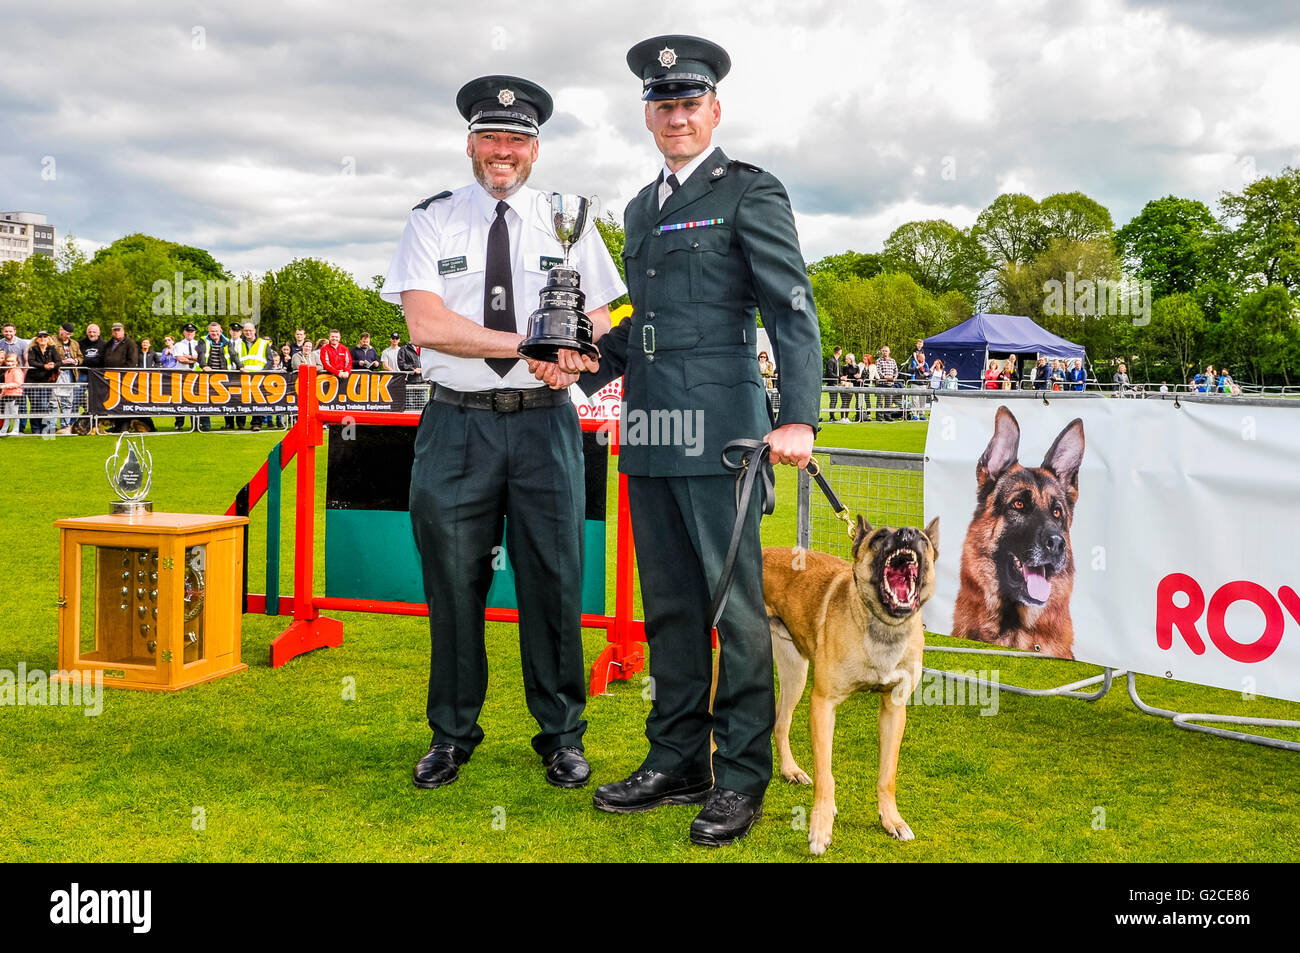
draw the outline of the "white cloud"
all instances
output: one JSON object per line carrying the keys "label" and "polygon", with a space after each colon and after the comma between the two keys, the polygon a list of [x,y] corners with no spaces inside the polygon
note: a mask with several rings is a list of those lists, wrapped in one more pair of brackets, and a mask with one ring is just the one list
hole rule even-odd
{"label": "white cloud", "polygon": [[[136,230],[207,248],[234,271],[276,269],[299,255],[328,258],[362,280],[384,270],[411,204],[469,180],[464,123],[453,107],[454,93],[469,78],[498,71],[527,76],[547,85],[557,102],[532,182],[540,188],[598,194],[615,217],[659,166],[624,53],[634,42],[655,33],[684,32],[711,37],[729,50],[735,66],[720,88],[724,119],[715,141],[733,155],[772,169],[791,191],[809,258],[852,248],[869,252],[905,220],[940,217],[965,226],[1001,191],[1083,191],[1108,206],[1120,225],[1150,200],[1173,192],[1214,204],[1221,190],[1241,188],[1244,175],[1296,162],[1300,135],[1300,16],[1291,3],[1260,11],[1241,3],[1097,0],[1078,6],[1011,0],[989,4],[819,0],[793,7],[775,0],[717,0],[713,4],[667,0],[650,8],[576,0],[562,9],[523,3],[482,6],[374,1],[363,11],[342,2],[183,7],[141,2],[107,6],[83,0],[54,7],[34,5],[6,12],[6,49],[39,51],[0,79],[0,206],[44,211],[60,230],[96,246]],[[59,163],[55,181],[40,177],[45,155]]]}

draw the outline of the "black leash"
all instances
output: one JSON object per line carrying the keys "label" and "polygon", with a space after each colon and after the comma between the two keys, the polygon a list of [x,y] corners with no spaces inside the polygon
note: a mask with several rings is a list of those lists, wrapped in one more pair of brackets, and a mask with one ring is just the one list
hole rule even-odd
{"label": "black leash", "polygon": [[[737,474],[736,493],[736,517],[719,580],[712,599],[710,628],[715,628],[727,602],[744,524],[756,483],[761,480],[759,499],[762,515],[770,515],[775,507],[774,475],[770,458],[770,445],[763,440],[739,439],[727,443],[722,453],[722,463],[725,468]],[[850,537],[854,535],[855,529],[847,509],[832,489],[814,458],[810,458],[806,470],[815,480],[840,520],[845,523]]]}

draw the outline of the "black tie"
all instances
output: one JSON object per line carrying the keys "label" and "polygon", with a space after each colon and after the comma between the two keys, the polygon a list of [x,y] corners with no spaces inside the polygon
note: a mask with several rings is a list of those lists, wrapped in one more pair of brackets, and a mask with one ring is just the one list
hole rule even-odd
{"label": "black tie", "polygon": [[[659,207],[662,209],[670,197],[679,188],[680,184],[675,174],[669,174],[666,178],[662,180],[662,184],[659,190]],[[666,185],[668,189],[668,193],[664,193],[662,185]]]}
{"label": "black tie", "polygon": [[[484,288],[484,328],[512,332],[517,332],[514,308],[509,237],[505,214],[509,207],[506,201],[498,201],[496,208],[497,216],[490,229],[488,240]],[[486,362],[499,376],[504,377],[517,363],[517,358],[485,358]]]}

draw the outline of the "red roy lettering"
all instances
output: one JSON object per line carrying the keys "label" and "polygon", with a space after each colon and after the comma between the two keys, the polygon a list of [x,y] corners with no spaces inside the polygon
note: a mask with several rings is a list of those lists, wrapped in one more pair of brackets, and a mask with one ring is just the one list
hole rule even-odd
{"label": "red roy lettering", "polygon": [[[1227,658],[1244,663],[1260,662],[1271,656],[1280,643],[1285,627],[1284,610],[1300,623],[1300,596],[1289,586],[1281,586],[1276,598],[1263,586],[1247,580],[1239,580],[1226,583],[1214,592],[1207,605],[1203,590],[1193,577],[1183,573],[1170,573],[1157,586],[1156,637],[1158,647],[1165,650],[1172,649],[1175,628],[1195,655],[1205,654],[1206,646],[1197,625],[1204,612],[1209,639]],[[1237,601],[1248,601],[1260,608],[1265,616],[1264,631],[1252,642],[1240,642],[1227,632],[1225,621],[1227,610]],[[1188,605],[1180,607],[1174,603],[1174,596],[1179,593],[1187,595]]]}

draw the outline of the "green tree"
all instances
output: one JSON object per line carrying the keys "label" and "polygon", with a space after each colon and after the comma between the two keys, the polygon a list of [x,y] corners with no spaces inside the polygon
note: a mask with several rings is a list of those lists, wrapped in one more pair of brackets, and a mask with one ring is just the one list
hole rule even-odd
{"label": "green tree", "polygon": [[806,270],[809,276],[822,276],[842,280],[850,278],[871,278],[885,271],[883,256],[876,254],[864,254],[849,250],[845,252],[825,257],[806,266]]}
{"label": "green tree", "polygon": [[1248,376],[1254,383],[1265,384],[1268,378],[1280,376],[1284,384],[1290,385],[1290,375],[1300,367],[1300,329],[1297,325],[1297,304],[1280,283],[1274,283],[1245,296],[1232,314],[1215,327],[1212,338],[1220,364],[1229,365],[1236,379]]}
{"label": "green tree", "polygon": [[274,272],[268,272],[260,282],[261,334],[276,343],[292,340],[294,329],[302,327],[313,340],[324,338],[330,329],[338,329],[345,343],[354,344],[362,332],[370,333],[373,339],[383,341],[394,329],[406,337],[404,321],[398,308],[382,300],[377,289],[360,289],[349,273],[328,262],[311,258],[300,258]]}
{"label": "green tree", "polygon": [[1209,209],[1201,202],[1170,195],[1147,203],[1139,214],[1115,234],[1116,249],[1126,269],[1140,280],[1151,282],[1153,298],[1158,299],[1173,295],[1192,293],[1209,279],[1215,258],[1212,254],[1220,228]]}
{"label": "green tree", "polygon": [[1184,292],[1154,299],[1151,322],[1135,336],[1148,346],[1151,362],[1168,370],[1168,376],[1177,382],[1187,382],[1193,377],[1201,357],[1207,331],[1207,323],[1201,306],[1192,295]]}
{"label": "green tree", "polygon": [[1261,178],[1250,184],[1240,193],[1223,192],[1219,205],[1226,219],[1235,226],[1232,238],[1243,286],[1251,289],[1281,283],[1291,295],[1300,293],[1300,169],[1286,167],[1278,176]]}
{"label": "green tree", "polygon": [[[238,317],[237,303],[229,302],[225,287],[221,287],[223,301],[218,305],[215,294],[210,303],[206,290],[208,282],[228,282],[229,274],[207,251],[139,233],[126,236],[97,251],[88,263],[71,268],[69,285],[83,284],[80,299],[92,303],[81,324],[95,320],[107,335],[109,325],[120,320],[135,341],[148,336],[158,343],[167,332],[178,336],[180,325],[190,319],[201,325],[209,315],[226,326]],[[203,292],[185,288],[185,282],[200,282]]]}
{"label": "green tree", "polygon": [[990,266],[984,247],[966,230],[960,230],[944,219],[905,223],[897,229],[885,240],[882,257],[886,270],[908,274],[920,285],[936,295],[955,290],[973,301],[979,292],[982,279]]}
{"label": "green tree", "polygon": [[[597,219],[596,226],[605,245],[617,269],[621,280],[626,286],[626,277],[623,259],[623,251],[625,243],[625,235],[623,227],[614,219],[611,213],[607,212],[605,216]],[[629,298],[626,294],[609,304],[611,310],[629,302]]]}
{"label": "green tree", "polygon": [[89,260],[77,244],[74,236],[68,235],[56,255],[60,277],[57,310],[55,323],[72,323],[79,333],[83,331],[89,315],[95,312],[97,291],[88,266]]}
{"label": "green tree", "polygon": [[985,248],[992,269],[999,270],[1008,265],[1024,266],[1030,263],[1046,246],[1045,231],[1039,204],[1029,196],[1018,193],[1004,193],[996,198],[978,217],[971,233]]}
{"label": "green tree", "polygon": [[905,274],[881,274],[866,279],[851,277],[842,279],[826,275],[813,276],[814,296],[822,329],[823,350],[827,355],[836,344],[855,354],[870,353],[878,356],[881,345],[889,345],[897,354],[909,352],[914,341],[946,329],[956,322],[952,318],[953,299],[946,296],[941,301]]}
{"label": "green tree", "polygon": [[43,328],[50,330],[57,312],[58,292],[58,275],[55,260],[43,255],[33,255],[21,262],[9,261],[0,266],[0,313],[4,320],[11,321],[20,329],[20,336],[30,338],[35,331]]}
{"label": "green tree", "polygon": [[1114,229],[1112,217],[1104,206],[1080,192],[1050,194],[1039,204],[1038,215],[1043,231],[1043,241],[1048,244],[1055,239],[1077,243],[1099,240],[1110,240]]}

